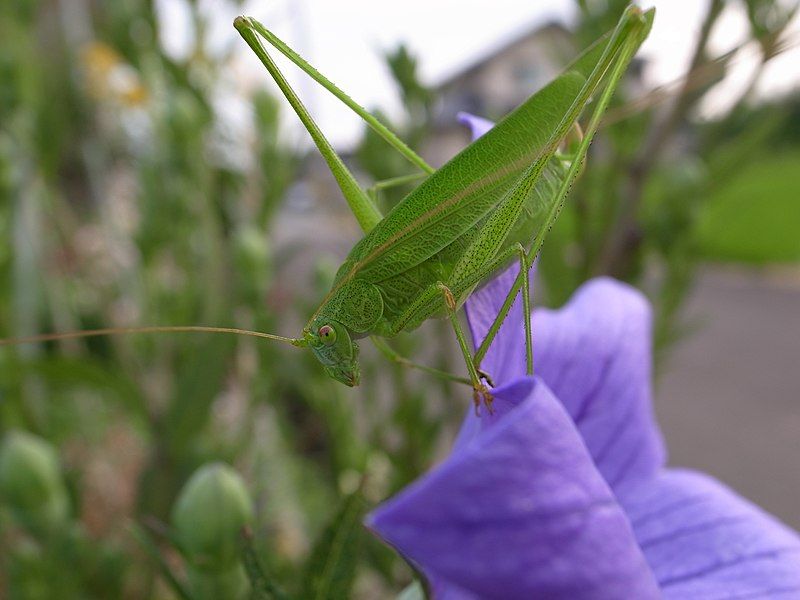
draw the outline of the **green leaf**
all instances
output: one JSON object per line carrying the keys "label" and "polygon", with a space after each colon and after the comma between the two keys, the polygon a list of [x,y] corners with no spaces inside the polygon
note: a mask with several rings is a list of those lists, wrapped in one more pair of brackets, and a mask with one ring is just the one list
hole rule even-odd
{"label": "green leaf", "polygon": [[248,579],[251,585],[251,600],[283,600],[287,598],[284,593],[277,588],[271,581],[269,577],[264,570],[261,562],[258,557],[253,541],[252,533],[248,528],[242,531],[242,559]]}
{"label": "green leaf", "polygon": [[305,584],[301,598],[319,600],[334,598],[349,598],[355,577],[363,534],[361,519],[365,511],[366,504],[360,489],[345,499],[340,509],[331,521],[315,544],[306,567]]}
{"label": "green leaf", "polygon": [[104,397],[115,399],[133,415],[145,422],[149,419],[145,398],[140,388],[124,371],[114,364],[85,358],[74,358],[54,356],[20,361],[9,361],[1,366],[4,380],[9,382],[20,376],[36,375],[63,392],[65,388],[81,388],[92,389],[102,393]]}
{"label": "green leaf", "polygon": [[143,527],[134,523],[129,526],[130,533],[139,543],[150,559],[157,567],[168,586],[175,594],[179,598],[183,600],[193,600],[184,582],[180,581],[163,555],[156,543]]}
{"label": "green leaf", "polygon": [[229,367],[229,358],[236,342],[231,337],[219,336],[208,336],[197,342],[195,350],[188,361],[180,370],[178,387],[176,397],[170,409],[168,421],[170,445],[177,451],[185,449],[206,424],[208,420],[210,408],[223,386]]}

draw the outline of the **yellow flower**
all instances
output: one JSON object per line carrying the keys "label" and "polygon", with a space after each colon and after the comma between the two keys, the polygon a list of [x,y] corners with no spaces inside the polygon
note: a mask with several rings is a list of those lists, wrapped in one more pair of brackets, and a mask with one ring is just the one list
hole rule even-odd
{"label": "yellow flower", "polygon": [[127,106],[138,106],[144,104],[148,98],[148,94],[137,71],[129,64],[124,61],[122,56],[113,48],[102,42],[95,41],[87,45],[82,51],[82,59],[86,75],[86,82],[89,94],[97,100],[118,102]]}

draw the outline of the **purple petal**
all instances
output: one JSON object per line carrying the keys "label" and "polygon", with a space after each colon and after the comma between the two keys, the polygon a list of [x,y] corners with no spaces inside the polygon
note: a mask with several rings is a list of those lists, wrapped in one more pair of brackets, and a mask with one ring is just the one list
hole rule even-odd
{"label": "purple petal", "polygon": [[368,526],[424,569],[439,588],[450,583],[465,592],[488,598],[545,598],[598,599],[627,597],[644,599],[659,597],[653,578],[633,537],[627,519],[595,467],[572,422],[562,406],[540,379],[526,378],[494,391],[498,402],[507,402],[508,411],[483,427],[442,465],[375,510],[368,518]]}
{"label": "purple petal", "polygon": [[457,116],[458,121],[470,128],[473,142],[491,129],[495,125],[492,121],[464,112],[459,112]]}
{"label": "purple petal", "polygon": [[480,600],[478,596],[459,587],[450,582],[440,578],[431,578],[429,582],[431,593],[431,597],[436,600]]}
{"label": "purple petal", "polygon": [[653,415],[651,381],[651,312],[648,302],[641,293],[629,286],[608,278],[599,278],[582,285],[566,306],[559,310],[535,310],[533,316],[534,372],[541,377],[563,403],[576,424],[600,472],[614,490],[629,482],[651,476],[664,465],[666,453],[662,437]]}
{"label": "purple petal", "polygon": [[800,540],[796,533],[710,477],[690,471],[663,471],[657,478],[628,489],[619,495],[620,502],[629,514],[637,539],[662,588],[664,597],[677,599],[700,598],[710,600],[756,598],[800,598]]}
{"label": "purple petal", "polygon": [[452,453],[457,453],[468,444],[474,440],[478,435],[503,419],[506,414],[519,405],[530,394],[532,378],[524,377],[513,380],[509,383],[493,389],[492,393],[494,398],[491,413],[484,408],[479,409],[481,414],[477,414],[473,407],[468,410],[453,446]]}

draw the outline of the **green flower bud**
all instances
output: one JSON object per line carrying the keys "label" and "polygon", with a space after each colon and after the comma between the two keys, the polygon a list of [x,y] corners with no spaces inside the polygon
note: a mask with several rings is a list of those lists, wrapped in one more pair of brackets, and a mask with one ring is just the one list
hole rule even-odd
{"label": "green flower bud", "polygon": [[67,492],[60,469],[59,461],[55,449],[43,439],[21,431],[7,433],[0,446],[0,502],[6,504],[21,524],[35,534],[40,535],[50,533],[61,527],[67,522],[69,515],[69,504]]}
{"label": "green flower bud", "polygon": [[228,465],[221,463],[212,463],[202,467],[194,473],[181,492],[173,509],[172,520],[177,542],[194,567],[208,571],[230,570],[238,561],[242,527],[253,523],[254,513],[252,501],[240,475]]}

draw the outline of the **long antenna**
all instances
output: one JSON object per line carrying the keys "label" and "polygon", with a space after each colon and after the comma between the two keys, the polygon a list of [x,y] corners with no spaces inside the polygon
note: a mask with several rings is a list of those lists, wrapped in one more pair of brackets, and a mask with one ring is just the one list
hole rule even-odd
{"label": "long antenna", "polygon": [[27,337],[0,339],[0,347],[13,345],[35,343],[55,340],[139,333],[178,333],[189,332],[234,334],[267,339],[283,342],[299,347],[307,345],[303,338],[292,338],[244,329],[206,326],[148,326],[141,327],[106,328],[58,333],[44,334]]}

